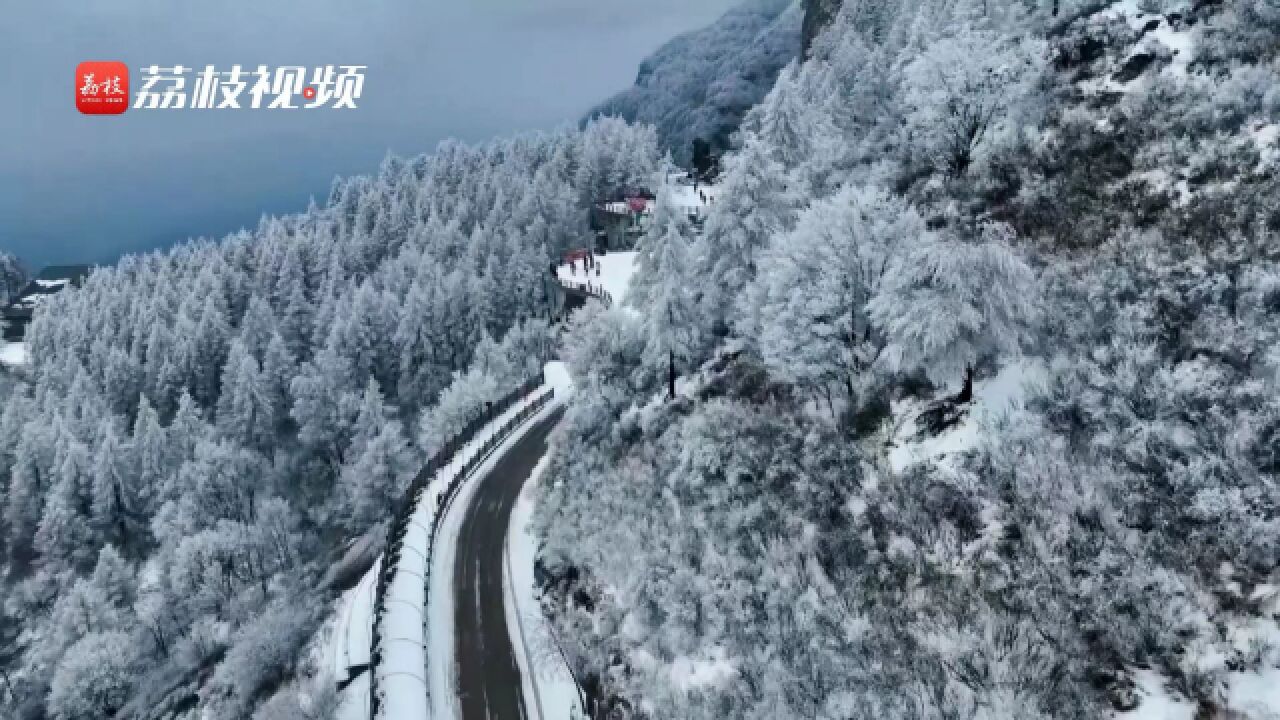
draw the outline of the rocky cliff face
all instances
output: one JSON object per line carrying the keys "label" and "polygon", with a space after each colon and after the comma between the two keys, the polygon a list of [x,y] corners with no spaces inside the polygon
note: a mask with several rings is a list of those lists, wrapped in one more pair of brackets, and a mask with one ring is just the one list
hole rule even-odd
{"label": "rocky cliff face", "polygon": [[802,51],[807,54],[813,39],[833,20],[841,5],[842,0],[803,0],[805,14],[802,31],[803,44]]}

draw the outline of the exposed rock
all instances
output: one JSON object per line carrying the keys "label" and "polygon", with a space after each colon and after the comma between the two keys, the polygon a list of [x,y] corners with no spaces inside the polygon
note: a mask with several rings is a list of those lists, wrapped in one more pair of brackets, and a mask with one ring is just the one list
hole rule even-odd
{"label": "exposed rock", "polygon": [[1130,57],[1118,71],[1113,75],[1113,79],[1117,82],[1122,83],[1127,83],[1135,79],[1143,73],[1149,67],[1156,61],[1156,55],[1149,53],[1137,53]]}
{"label": "exposed rock", "polygon": [[1088,65],[1105,55],[1107,45],[1102,39],[1086,35],[1073,44],[1065,41],[1058,46],[1054,61],[1059,70]]}
{"label": "exposed rock", "polygon": [[842,4],[842,0],[804,0],[804,8],[805,14],[802,31],[802,51],[807,54],[814,38],[833,21]]}
{"label": "exposed rock", "polygon": [[1119,712],[1127,712],[1136,709],[1141,702],[1131,678],[1123,677],[1118,680],[1107,689],[1106,695],[1113,708]]}

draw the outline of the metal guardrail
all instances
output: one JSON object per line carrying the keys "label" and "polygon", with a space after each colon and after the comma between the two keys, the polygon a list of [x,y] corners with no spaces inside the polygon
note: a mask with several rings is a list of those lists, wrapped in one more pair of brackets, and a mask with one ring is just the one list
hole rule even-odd
{"label": "metal guardrail", "polygon": [[[396,503],[375,590],[374,619],[371,636],[369,670],[369,718],[378,719],[382,701],[378,686],[378,674],[383,648],[382,622],[386,612],[386,590],[396,575],[405,537],[413,514],[423,494],[440,472],[451,463],[455,455],[474,439],[478,433],[545,382],[544,373],[539,373],[482,411],[431,457]],[[426,563],[429,570],[441,520],[463,483],[515,429],[550,402],[554,395],[554,389],[549,389],[517,413],[483,443],[473,457],[463,463],[440,497],[438,507],[431,523]],[[430,571],[424,578],[424,597],[429,602],[430,576]]]}
{"label": "metal guardrail", "polygon": [[607,307],[612,306],[613,300],[612,294],[605,290],[603,285],[592,284],[590,281],[583,283],[563,280],[558,278],[559,284],[565,289],[577,291],[599,300]]}

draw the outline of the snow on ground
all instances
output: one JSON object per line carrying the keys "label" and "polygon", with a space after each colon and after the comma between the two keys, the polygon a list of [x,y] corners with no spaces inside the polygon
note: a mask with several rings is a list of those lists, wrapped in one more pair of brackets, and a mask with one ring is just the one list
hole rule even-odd
{"label": "snow on ground", "polygon": [[1154,49],[1153,42],[1158,43],[1173,54],[1170,64],[1166,71],[1180,77],[1185,77],[1187,73],[1187,68],[1195,53],[1195,43],[1189,28],[1185,26],[1180,29],[1174,29],[1167,20],[1161,19],[1160,25],[1144,37],[1148,47]]}
{"label": "snow on ground", "polygon": [[674,659],[669,672],[670,680],[673,686],[687,692],[704,688],[720,686],[734,676],[737,670],[732,661],[727,658],[723,648],[716,646],[699,657],[681,656]]}
{"label": "snow on ground", "polygon": [[1261,720],[1273,720],[1280,717],[1280,668],[1269,668],[1263,673],[1244,672],[1231,673],[1228,680],[1227,703],[1229,708],[1244,713],[1245,717]]}
{"label": "snow on ground", "polygon": [[[438,536],[434,559],[429,568],[423,563],[421,576],[429,579],[431,601],[427,606],[425,619],[428,638],[425,648],[432,717],[441,718],[461,717],[455,688],[454,637],[454,594],[453,586],[456,542],[465,514],[462,510],[470,505],[478,483],[464,482],[453,501],[445,508]],[[483,443],[512,415],[522,409],[547,388],[544,384],[490,425],[456,456],[454,462],[439,474],[443,478],[451,478],[462,461],[473,457]],[[524,431],[516,431],[500,444],[483,463],[472,472],[471,478],[483,477],[511,446],[522,437]],[[432,518],[423,512],[435,513],[436,497],[446,486],[441,481],[428,488],[415,514],[415,520],[426,520],[423,524],[429,527]],[[523,430],[531,427],[547,416],[561,401],[558,391],[555,399],[524,422]],[[388,705],[387,718],[411,718],[424,716],[393,713]],[[410,551],[406,542],[406,550],[400,563],[417,553]]]}
{"label": "snow on ground", "polygon": [[1138,707],[1130,711],[1114,714],[1118,720],[1193,720],[1195,713],[1195,707],[1193,703],[1174,695],[1166,688],[1164,679],[1157,671],[1146,669],[1138,669],[1133,672],[1137,693],[1141,701]]}
{"label": "snow on ground", "polygon": [[1280,162],[1280,124],[1275,123],[1261,124],[1249,132],[1261,156],[1260,160],[1262,167],[1272,163]]}
{"label": "snow on ground", "polygon": [[[1280,668],[1269,667],[1260,672],[1232,672],[1227,674],[1223,699],[1224,710],[1235,714],[1223,716],[1248,720],[1275,720],[1280,717]],[[1141,704],[1131,711],[1114,713],[1115,720],[1192,720],[1196,715],[1195,703],[1170,690],[1166,680],[1159,672],[1149,669],[1134,669],[1132,673]]]}
{"label": "snow on ground", "polygon": [[1280,720],[1280,667],[1276,667],[1280,657],[1274,648],[1280,648],[1280,624],[1276,620],[1280,615],[1280,590],[1275,585],[1264,584],[1256,587],[1249,596],[1251,600],[1259,603],[1260,616],[1228,624],[1228,635],[1235,650],[1248,654],[1257,646],[1273,648],[1263,660],[1258,671],[1239,671],[1227,673],[1225,703],[1227,708],[1240,712],[1245,717],[1257,720]]}
{"label": "snow on ground", "polygon": [[369,675],[366,671],[352,681],[341,693],[337,710],[334,716],[334,720],[368,720],[369,710]]}
{"label": "snow on ground", "polygon": [[0,364],[8,366],[19,366],[29,364],[29,358],[27,354],[25,342],[5,342],[0,340],[0,359]]}
{"label": "snow on ground", "polygon": [[[1261,648],[1265,649],[1257,670],[1248,670],[1224,672],[1221,702],[1224,717],[1246,720],[1280,720],[1280,656],[1275,648],[1280,648],[1280,625],[1276,620],[1280,615],[1280,589],[1272,584],[1261,584],[1249,593],[1249,601],[1257,604],[1259,615],[1251,617],[1236,616],[1214,621],[1223,628],[1230,647],[1226,650],[1208,652],[1198,664],[1204,670],[1225,671],[1227,661],[1235,652],[1247,656]],[[1132,672],[1143,704],[1128,713],[1115,713],[1116,720],[1191,720],[1195,715],[1195,704],[1168,689],[1165,678],[1155,670],[1139,669]],[[1230,565],[1223,565],[1223,577],[1229,577],[1233,572]]]}
{"label": "snow on ground", "polygon": [[[1158,26],[1144,33],[1129,55],[1114,66],[1117,71],[1129,58],[1141,53],[1149,53],[1156,56],[1169,58],[1169,63],[1160,70],[1180,78],[1187,77],[1189,65],[1195,54],[1195,28],[1184,23],[1175,28],[1166,17],[1160,14],[1144,12],[1141,8],[1142,0],[1121,0],[1095,15],[1100,20],[1120,19],[1124,21],[1135,34],[1141,32],[1151,21],[1159,21]],[[1108,74],[1078,83],[1082,89],[1092,92],[1124,92],[1146,85],[1147,72],[1127,83],[1117,82]]]}
{"label": "snow on ground", "polygon": [[555,396],[562,399],[569,396],[573,389],[573,382],[566,365],[561,361],[554,361],[546,364],[544,368],[544,376],[547,385],[555,390]]}
{"label": "snow on ground", "polygon": [[687,214],[700,216],[705,215],[708,206],[715,202],[718,189],[714,184],[699,183],[695,185],[691,178],[683,174],[668,174],[666,189],[669,193],[672,202],[678,207],[683,208]]}
{"label": "snow on ground", "polygon": [[601,287],[612,296],[615,306],[624,302],[631,278],[635,273],[637,252],[631,251],[610,253],[594,256],[600,271],[598,276],[594,268],[589,272],[584,269],[581,261],[577,262],[575,271],[567,265],[562,265],[557,268],[557,277],[562,284],[578,285],[585,282],[594,287]]}
{"label": "snow on ground", "polygon": [[[372,608],[375,582],[380,565],[379,558],[355,586],[343,593],[334,604],[334,611],[322,626],[308,647],[307,654],[313,666],[319,669],[334,682],[344,682],[351,676],[350,667],[368,664],[372,626]],[[368,720],[368,672],[362,673],[338,693],[339,706],[334,720]]]}
{"label": "snow on ground", "polygon": [[341,681],[350,676],[349,668],[368,664],[372,631],[372,613],[378,573],[381,567],[380,557],[354,587],[343,594],[340,600],[340,625],[333,644],[331,656],[334,676]]}
{"label": "snow on ground", "polygon": [[536,538],[529,527],[535,506],[535,485],[549,464],[549,452],[539,462],[521,493],[513,510],[507,541],[508,570],[504,586],[507,623],[521,671],[526,706],[536,713],[533,720],[571,720],[575,707],[581,710],[580,699],[575,682],[560,653],[550,626],[542,612],[534,579],[534,563],[538,547]]}
{"label": "snow on ground", "polygon": [[917,417],[926,406],[918,402],[894,403],[893,415],[896,420],[889,460],[890,466],[895,473],[914,463],[929,459],[942,460],[974,448],[978,443],[984,427],[1021,408],[1029,388],[1042,383],[1046,377],[1046,370],[1041,362],[1029,358],[1006,364],[994,377],[974,382],[974,398],[960,422],[936,436],[917,438]]}

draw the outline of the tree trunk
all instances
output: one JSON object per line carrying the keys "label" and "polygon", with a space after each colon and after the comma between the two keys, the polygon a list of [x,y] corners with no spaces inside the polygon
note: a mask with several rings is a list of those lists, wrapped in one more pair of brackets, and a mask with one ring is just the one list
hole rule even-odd
{"label": "tree trunk", "polygon": [[676,380],[676,373],[674,359],[674,350],[669,350],[669,366],[668,379],[669,399],[674,399],[676,392],[675,384]]}
{"label": "tree trunk", "polygon": [[954,397],[955,403],[962,404],[970,402],[973,397],[973,379],[974,371],[972,365],[966,366],[964,383],[961,392]]}

